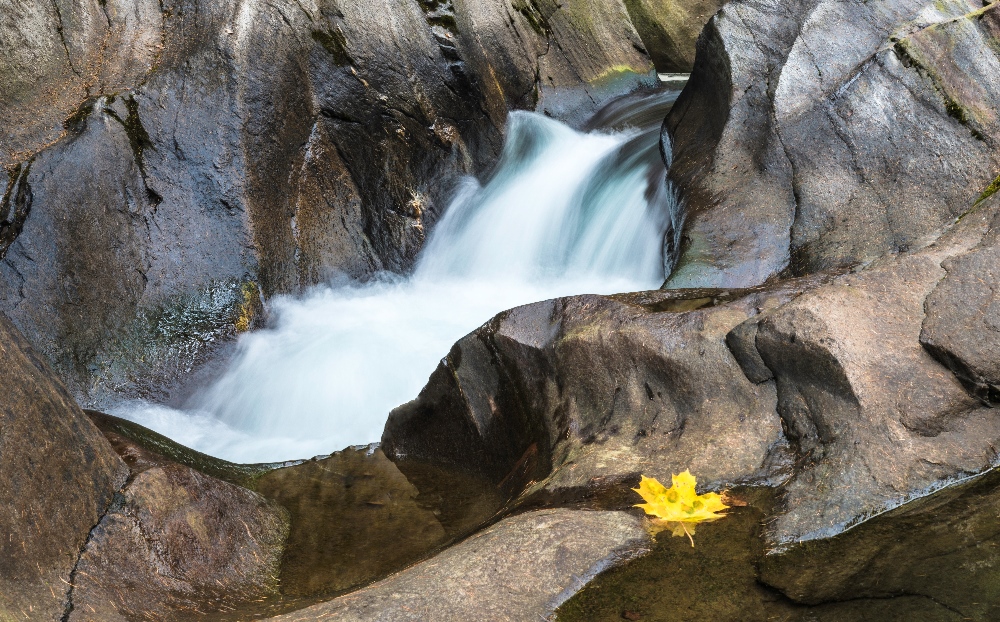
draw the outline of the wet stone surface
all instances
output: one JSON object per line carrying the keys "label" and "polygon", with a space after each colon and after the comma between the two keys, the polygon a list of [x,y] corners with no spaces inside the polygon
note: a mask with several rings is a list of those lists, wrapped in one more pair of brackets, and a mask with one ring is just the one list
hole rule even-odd
{"label": "wet stone surface", "polygon": [[660,533],[650,554],[602,574],[558,610],[558,621],[645,620],[663,622],[709,617],[719,621],[846,622],[994,620],[999,614],[1000,522],[1000,470],[994,469],[867,520],[835,537],[803,543],[784,550],[769,550],[764,530],[770,516],[780,508],[780,489],[746,488],[732,490],[730,496],[748,505],[731,509],[728,518],[698,527],[693,549],[686,539]]}

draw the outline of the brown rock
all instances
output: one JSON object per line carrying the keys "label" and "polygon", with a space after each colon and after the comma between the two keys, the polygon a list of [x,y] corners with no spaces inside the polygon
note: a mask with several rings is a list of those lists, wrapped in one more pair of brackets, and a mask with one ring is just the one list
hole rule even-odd
{"label": "brown rock", "polygon": [[204,475],[187,467],[174,464],[150,468],[137,475],[93,532],[78,565],[69,620],[141,619],[185,620],[197,612],[228,612],[240,605],[279,593],[278,573],[284,542],[288,532],[288,515],[283,509],[254,492]]}
{"label": "brown rock", "polygon": [[705,290],[643,293],[608,297],[582,296],[534,304],[505,312],[457,344],[416,400],[392,412],[381,445],[405,470],[407,460],[420,460],[481,473],[515,493],[524,482],[540,482],[535,489],[552,495],[579,488],[621,487],[640,473],[663,479],[688,468],[706,485],[773,475],[768,459],[771,448],[782,438],[773,383],[755,384],[745,377],[726,344],[726,335],[736,326],[765,309],[774,308],[815,283],[793,282],[778,288],[756,292]]}
{"label": "brown rock", "polygon": [[281,569],[282,593],[288,596],[308,596],[341,592],[360,586],[416,561],[447,540],[446,532],[433,513],[416,502],[418,491],[379,449],[370,454],[366,448],[344,450],[328,458],[272,471],[258,480],[257,491],[288,509],[291,519],[291,528]]}
{"label": "brown rock", "polygon": [[0,315],[0,369],[5,385],[0,395],[0,531],[4,534],[0,541],[0,619],[60,620],[71,598],[69,585],[81,551],[91,530],[104,514],[113,496],[126,479],[127,469],[91,421],[80,410],[39,354],[33,350],[4,316]]}
{"label": "brown rock", "polygon": [[[921,342],[932,355],[950,368],[963,383],[986,405],[1000,405],[1000,277],[1000,232],[994,223],[991,233],[980,246],[968,253],[947,261],[942,265],[948,273],[926,300],[926,315],[920,337]],[[990,204],[1000,207],[1000,199],[994,197]]]}
{"label": "brown rock", "polygon": [[990,409],[983,408],[967,393],[953,375],[920,346],[919,337],[924,315],[924,301],[945,274],[940,262],[960,249],[937,247],[921,253],[901,257],[855,275],[846,275],[771,312],[759,324],[755,346],[777,380],[778,410],[801,469],[786,487],[786,512],[770,524],[770,536],[778,543],[835,534],[864,517],[901,503],[949,479],[987,469],[996,455],[994,447],[1000,442],[1000,423]]}

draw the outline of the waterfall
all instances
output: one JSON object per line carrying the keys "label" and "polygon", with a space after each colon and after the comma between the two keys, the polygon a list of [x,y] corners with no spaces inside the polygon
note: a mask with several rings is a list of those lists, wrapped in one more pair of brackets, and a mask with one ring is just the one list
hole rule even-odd
{"label": "waterfall", "polygon": [[318,287],[301,298],[281,297],[272,301],[270,327],[241,336],[234,357],[222,374],[180,409],[140,402],[125,403],[112,411],[200,451],[235,462],[270,462],[326,454],[348,446],[378,441],[389,410],[415,397],[450,346],[503,309],[560,296],[622,292],[658,288],[665,278],[664,247],[674,248],[679,225],[676,201],[666,187],[664,166],[659,152],[660,122],[677,92],[664,91],[626,97],[603,109],[582,132],[531,111],[510,114],[504,150],[491,178],[482,186],[471,178],[464,181],[430,237],[410,277],[392,276],[361,284]]}

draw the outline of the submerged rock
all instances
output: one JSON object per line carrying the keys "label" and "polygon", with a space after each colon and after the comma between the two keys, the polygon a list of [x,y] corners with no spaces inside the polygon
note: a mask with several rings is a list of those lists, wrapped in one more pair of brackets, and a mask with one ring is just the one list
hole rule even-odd
{"label": "submerged rock", "polygon": [[609,566],[626,560],[645,550],[650,539],[637,517],[621,512],[587,512],[562,509],[539,511],[508,518],[424,562],[369,587],[331,601],[272,619],[276,621],[315,620],[329,617],[341,620],[375,621],[433,620],[463,622],[493,622],[544,619],[592,577]]}
{"label": "submerged rock", "polygon": [[125,481],[129,471],[97,429],[81,411],[37,351],[32,348],[4,316],[0,315],[0,372],[5,380],[0,396],[0,530],[5,535],[0,541],[0,619],[60,620],[72,602],[72,583],[81,553],[91,531],[106,513],[113,496]]}
{"label": "submerged rock", "polygon": [[698,58],[691,81],[667,120],[674,160],[670,174],[688,203],[689,215],[680,263],[668,282],[671,287],[747,287],[788,271],[792,275],[849,266],[928,244],[970,207],[997,176],[1000,133],[995,103],[1000,99],[1000,58],[997,53],[1000,13],[997,2],[902,0],[890,2],[757,2],[734,0],[712,19],[700,39]]}

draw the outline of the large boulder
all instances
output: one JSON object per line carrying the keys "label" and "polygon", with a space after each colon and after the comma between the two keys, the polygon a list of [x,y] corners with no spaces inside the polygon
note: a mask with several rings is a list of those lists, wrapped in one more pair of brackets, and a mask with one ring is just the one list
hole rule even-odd
{"label": "large boulder", "polygon": [[[947,273],[926,301],[926,313],[920,337],[921,342],[930,353],[951,369],[957,376],[983,403],[994,406],[1000,404],[1000,299],[997,292],[1000,288],[1000,231],[994,222],[989,233],[975,250],[943,263]],[[991,200],[995,210],[1000,198],[994,196]]]}
{"label": "large boulder", "polygon": [[83,547],[128,475],[128,469],[101,434],[75,403],[37,351],[33,350],[6,318],[0,315],[0,369],[5,385],[0,397],[0,530],[5,535],[0,541],[0,619],[61,620],[72,600],[72,582]]}
{"label": "large boulder", "polygon": [[783,273],[798,274],[859,264],[888,254],[925,246],[972,206],[1000,169],[1000,124],[994,103],[1000,98],[1000,10],[996,2],[902,0],[879,3],[800,0],[794,2],[734,0],[712,19],[700,38],[695,73],[667,120],[674,160],[670,175],[680,188],[689,212],[680,264],[667,283],[675,287],[746,287]]}

